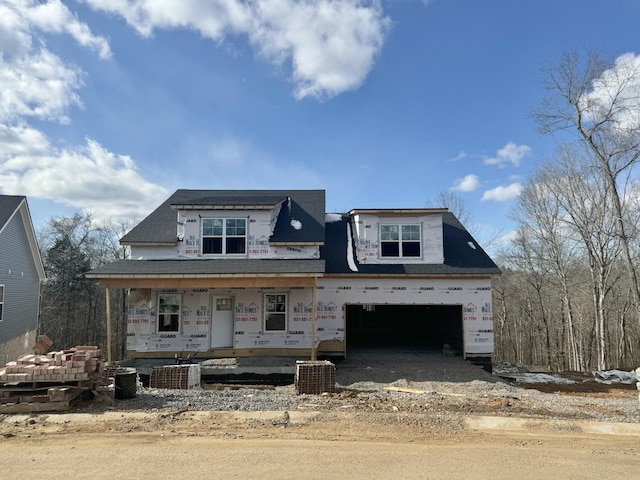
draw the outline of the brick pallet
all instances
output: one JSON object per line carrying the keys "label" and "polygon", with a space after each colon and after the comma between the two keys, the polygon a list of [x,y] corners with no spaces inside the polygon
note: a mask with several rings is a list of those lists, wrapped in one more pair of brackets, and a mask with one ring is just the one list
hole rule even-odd
{"label": "brick pallet", "polygon": [[0,369],[0,413],[16,413],[69,410],[71,402],[77,398],[84,390],[95,389],[96,383],[100,382],[103,363],[99,348],[79,346],[72,349],[40,355],[29,354],[23,355],[16,361],[7,363],[5,367]]}
{"label": "brick pallet", "polygon": [[335,372],[335,365],[328,361],[299,361],[296,363],[295,384],[297,394],[311,394],[334,393],[336,389]]}
{"label": "brick pallet", "polygon": [[201,380],[200,364],[187,364],[183,365],[167,365],[159,367],[154,367],[151,373],[149,387],[154,388],[179,389],[197,389],[201,388]]}

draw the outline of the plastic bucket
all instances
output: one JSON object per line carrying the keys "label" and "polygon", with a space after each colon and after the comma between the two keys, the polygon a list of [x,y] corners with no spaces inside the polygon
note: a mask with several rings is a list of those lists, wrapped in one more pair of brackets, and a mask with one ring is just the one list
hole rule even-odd
{"label": "plastic bucket", "polygon": [[135,368],[124,368],[117,371],[115,375],[115,399],[127,399],[136,397],[137,389],[137,372]]}

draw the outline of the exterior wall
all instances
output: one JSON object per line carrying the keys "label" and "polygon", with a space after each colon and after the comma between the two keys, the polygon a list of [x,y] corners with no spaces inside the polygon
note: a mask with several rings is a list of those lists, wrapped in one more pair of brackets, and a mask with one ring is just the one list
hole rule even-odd
{"label": "exterior wall", "polygon": [[[234,301],[233,310],[234,323],[232,348],[241,349],[266,348],[311,348],[311,289],[291,287],[287,289],[214,289],[158,290],[144,289],[131,291],[129,302],[127,349],[141,352],[152,351],[196,351],[203,352],[209,350],[212,338],[212,296],[233,297]],[[181,325],[179,332],[157,332],[157,293],[179,293],[182,297]],[[264,332],[263,320],[264,316],[264,293],[288,293],[287,332]]]}
{"label": "exterior wall", "polygon": [[[397,216],[382,217],[366,214],[360,214],[352,216],[352,226],[354,234],[357,259],[361,263],[377,264],[402,263],[417,263],[442,264],[444,261],[442,215],[436,214],[419,217]],[[399,258],[380,259],[379,228],[380,224],[420,224],[422,228],[422,258]]]}
{"label": "exterior wall", "polygon": [[17,360],[22,354],[33,353],[33,348],[37,342],[37,334],[36,330],[31,330],[7,342],[0,344],[0,362],[4,365],[10,361]]}
{"label": "exterior wall", "polygon": [[332,335],[344,339],[344,304],[428,305],[461,305],[463,309],[463,328],[465,356],[491,356],[493,352],[493,325],[491,283],[490,279],[465,279],[427,280],[409,279],[405,280],[393,279],[333,279],[323,278],[318,283],[318,327],[322,326],[320,306],[336,306],[342,317],[339,321],[326,321],[326,327],[328,331],[322,332],[325,338]]}
{"label": "exterior wall", "polygon": [[[291,287],[287,289],[231,289],[135,290],[131,292],[129,304],[127,350],[142,352],[208,351],[211,343],[211,298],[215,296],[232,296],[234,300],[233,349],[287,348],[310,348],[312,336],[312,289]],[[490,279],[421,280],[367,279],[319,279],[317,292],[316,339],[318,344],[324,341],[345,342],[345,304],[448,305],[461,305],[463,309],[463,331],[466,357],[493,355],[493,327]],[[180,293],[182,297],[182,324],[179,332],[157,332],[156,317],[157,295],[159,293]],[[286,332],[263,332],[264,293],[288,293],[288,323]]]}
{"label": "exterior wall", "polygon": [[201,255],[201,218],[247,218],[247,258],[263,258],[296,259],[303,258],[312,259],[319,258],[319,247],[287,247],[273,246],[269,244],[269,238],[273,233],[276,214],[270,211],[211,211],[207,212],[191,211],[180,211],[179,216],[180,222],[184,227],[184,236],[178,247],[178,256],[187,258],[214,257],[209,255]]}
{"label": "exterior wall", "polygon": [[27,332],[36,331],[38,324],[39,303],[40,291],[40,281],[21,215],[17,213],[7,224],[0,234],[0,285],[4,285],[4,300],[2,320],[0,324],[0,345],[15,339],[22,338]]}

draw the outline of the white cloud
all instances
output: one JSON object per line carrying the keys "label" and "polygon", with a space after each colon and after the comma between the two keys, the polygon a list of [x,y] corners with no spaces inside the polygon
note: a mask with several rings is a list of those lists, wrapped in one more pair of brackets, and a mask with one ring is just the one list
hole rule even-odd
{"label": "white cloud", "polygon": [[50,147],[49,141],[43,133],[26,125],[9,126],[0,124],[0,145],[2,145],[2,153],[0,157],[1,162],[4,156],[7,160],[15,155],[28,156],[42,155],[49,151]]}
{"label": "white cloud", "polygon": [[59,150],[51,148],[35,130],[26,129],[15,133],[15,137],[33,135],[40,140],[42,149],[39,155],[30,152],[0,157],[0,183],[4,194],[15,194],[44,199],[52,199],[60,203],[82,210],[93,211],[95,218],[125,217],[130,218],[148,214],[144,206],[160,204],[167,194],[165,189],[144,180],[139,174],[134,163],[130,157],[113,154],[91,139],[82,148]]}
{"label": "white cloud", "polygon": [[627,53],[617,58],[612,69],[606,71],[592,84],[593,90],[584,99],[583,107],[591,120],[611,116],[620,132],[629,131],[637,131],[640,127],[640,55],[636,56],[632,53]]}
{"label": "white cloud", "polygon": [[505,146],[498,150],[495,157],[486,158],[483,163],[487,165],[495,165],[499,167],[503,167],[509,163],[515,166],[518,166],[523,158],[531,154],[531,148],[525,145],[518,145],[513,142],[508,142]]}
{"label": "white cloud", "polygon": [[64,123],[69,120],[65,114],[70,107],[82,105],[76,91],[82,82],[80,71],[66,66],[60,58],[45,49],[37,52],[19,57],[9,61],[0,56],[0,122],[13,122],[24,117],[34,117],[46,120],[57,120]]}
{"label": "white cloud", "polygon": [[68,34],[74,38],[78,44],[96,51],[103,59],[111,56],[110,48],[107,40],[103,37],[92,34],[88,26],[82,22],[59,0],[3,0],[0,10],[0,51],[10,54],[24,53],[30,49],[32,45],[33,30],[39,30],[46,33]]}
{"label": "white cloud", "polygon": [[79,21],[60,0],[4,0],[0,6],[0,123],[20,123],[26,117],[33,117],[43,120],[69,121],[65,114],[69,108],[82,105],[76,91],[82,84],[83,73],[76,67],[67,64],[47,48],[44,40],[37,35],[42,33],[53,34],[68,34],[81,45],[94,50],[103,58],[109,57],[111,53],[106,39],[92,34],[87,25]]}
{"label": "white cloud", "polygon": [[94,218],[124,217],[129,218],[148,213],[141,210],[141,206],[157,204],[166,197],[166,190],[141,178],[131,158],[112,154],[95,141],[89,139],[84,146],[58,150],[43,132],[28,124],[27,119],[67,123],[69,109],[82,106],[78,93],[84,74],[79,68],[68,64],[49,50],[40,34],[68,34],[80,45],[94,50],[103,59],[111,54],[107,40],[94,34],[58,0],[3,0],[0,6],[0,146],[0,184],[2,193],[21,195],[53,201],[81,210],[94,211]]}
{"label": "white cloud", "polygon": [[457,156],[448,160],[450,162],[456,162],[463,159],[468,157],[468,155],[466,151],[461,151]]}
{"label": "white cloud", "polygon": [[79,21],[60,0],[49,0],[45,2],[37,2],[32,0],[27,2],[30,6],[26,12],[30,21],[31,25],[45,32],[59,34],[66,33],[72,36],[76,42],[82,46],[87,47],[97,52],[101,58],[109,58],[112,54],[107,40],[103,37],[93,35],[87,25]]}
{"label": "white cloud", "polygon": [[455,191],[465,192],[469,192],[473,191],[477,189],[479,185],[479,179],[476,175],[470,174],[462,178],[455,181],[454,187],[451,189]]}
{"label": "white cloud", "polygon": [[499,186],[493,189],[485,191],[482,197],[482,201],[489,201],[491,200],[500,202],[510,200],[519,196],[521,192],[523,187],[520,183],[514,183],[507,186]]}
{"label": "white cloud", "polygon": [[237,0],[217,0],[205,5],[199,0],[142,0],[134,3],[126,0],[82,0],[95,9],[121,16],[143,36],[151,35],[155,29],[185,29],[197,31],[204,37],[220,42],[236,35],[245,35],[261,57],[275,65],[291,64],[295,98],[313,97],[328,98],[359,87],[373,67],[374,59],[381,49],[391,24],[390,19],[384,16],[379,2],[362,0],[255,0],[247,3]]}

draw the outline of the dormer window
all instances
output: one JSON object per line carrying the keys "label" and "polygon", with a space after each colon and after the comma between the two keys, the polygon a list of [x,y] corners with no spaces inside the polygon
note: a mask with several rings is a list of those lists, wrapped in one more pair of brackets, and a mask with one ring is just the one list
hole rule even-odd
{"label": "dormer window", "polygon": [[412,258],[421,257],[421,229],[419,224],[382,224],[380,227],[380,255],[384,258]]}
{"label": "dormer window", "polygon": [[246,218],[206,218],[202,220],[202,253],[207,254],[230,255],[242,255],[246,254],[247,237]]}

